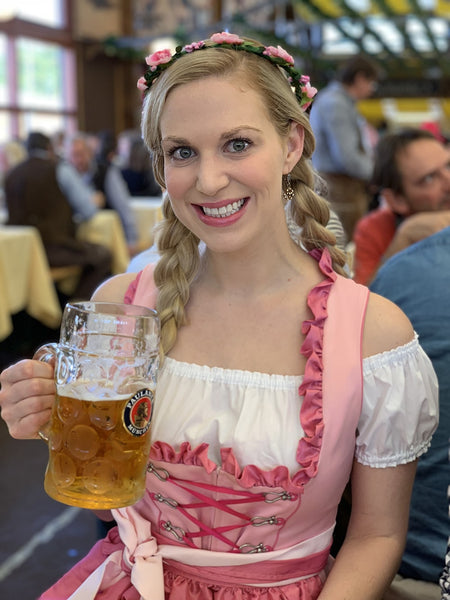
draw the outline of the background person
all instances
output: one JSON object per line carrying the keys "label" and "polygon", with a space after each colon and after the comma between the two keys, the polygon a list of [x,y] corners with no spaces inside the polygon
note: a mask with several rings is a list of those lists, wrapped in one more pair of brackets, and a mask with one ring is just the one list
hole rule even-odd
{"label": "background person", "polygon": [[406,129],[387,134],[381,138],[376,150],[372,184],[378,191],[382,199],[381,205],[362,218],[356,226],[354,237],[355,248],[354,265],[354,278],[358,283],[369,284],[383,261],[416,242],[450,225],[450,151],[428,131],[412,128]]}
{"label": "background person", "polygon": [[379,74],[377,67],[369,58],[359,55],[343,63],[336,78],[318,93],[311,109],[310,120],[316,141],[316,147],[312,157],[313,166],[325,180],[328,186],[328,199],[343,224],[348,240],[352,240],[355,224],[367,211],[369,200],[367,186],[372,173],[373,164],[372,149],[367,139],[367,125],[355,106],[356,102],[370,97],[374,92]]}
{"label": "background person", "polygon": [[114,136],[108,132],[102,132],[96,139],[94,144],[90,136],[82,133],[78,133],[70,138],[66,144],[66,158],[76,169],[87,185],[98,194],[99,205],[103,208],[109,208],[115,210],[120,218],[131,256],[136,253],[138,235],[134,216],[130,202],[130,195],[126,184],[117,165],[114,164],[116,144]]}
{"label": "background person", "polygon": [[438,377],[440,415],[439,424],[427,453],[419,459],[412,497],[406,546],[399,570],[399,577],[385,600],[407,599],[428,600],[440,600],[439,578],[443,568],[449,533],[449,519],[448,488],[450,480],[449,446],[450,414],[450,226],[394,255],[381,267],[371,285],[371,290],[393,301],[406,313],[419,337],[422,346],[431,360]]}
{"label": "background person", "polygon": [[[114,277],[94,294],[97,300],[122,300],[157,307],[161,320],[161,351],[165,357],[158,377],[147,495],[136,505],[112,511],[118,526],[42,598],[67,597],[75,591],[86,600],[95,597],[90,572],[109,599],[140,596],[146,599],[168,597],[188,599],[237,598],[242,600],[292,597],[308,600],[377,600],[393,576],[402,552],[416,457],[425,452],[436,423],[436,379],[430,362],[419,345],[408,319],[396,306],[344,276],[345,257],[326,228],[329,217],[328,203],[314,192],[314,176],[309,163],[314,143],[304,108],[312,100],[306,78],[293,70],[293,59],[281,48],[265,47],[227,32],[190,45],[172,58],[169,49],[146,58],[150,69],[139,85],[150,88],[143,110],[143,136],[153,154],[156,180],[167,192],[162,229],[158,237],[160,260],[140,273]],[[12,435],[32,438],[47,419],[54,392],[51,365],[29,360],[10,367],[1,375],[0,405]],[[348,534],[332,568],[329,556],[337,506],[349,476],[352,480],[353,508]],[[290,201],[292,218],[302,229],[302,247],[290,239],[284,205]],[[198,250],[200,239],[207,248],[202,255]],[[294,94],[286,75],[293,77]],[[392,385],[401,378],[402,388]]]}
{"label": "background person", "polygon": [[121,220],[130,253],[130,256],[136,254],[138,247],[138,233],[134,214],[130,203],[131,199],[128,188],[119,168],[114,162],[117,145],[116,139],[113,133],[109,131],[103,131],[98,134],[98,148],[95,157],[93,169],[91,173],[91,182],[95,189],[103,193],[105,197],[105,208],[113,209],[117,212]]}
{"label": "background person", "polygon": [[106,247],[77,239],[76,233],[80,212],[76,213],[69,202],[70,195],[64,193],[58,174],[58,162],[53,155],[50,138],[39,132],[31,132],[27,139],[28,158],[9,171],[5,179],[5,199],[8,212],[8,225],[35,226],[40,233],[50,267],[56,267],[74,265],[80,266],[82,270],[78,283],[71,297],[81,299],[88,299],[100,283],[111,274],[111,253]]}
{"label": "background person", "polygon": [[136,197],[148,197],[161,196],[161,189],[155,180],[151,164],[151,158],[139,131],[131,130],[127,130],[118,135],[118,164],[131,196]]}
{"label": "background person", "polygon": [[82,180],[85,185],[89,187],[93,203],[98,208],[105,208],[105,197],[103,193],[93,189],[91,183],[91,171],[94,154],[93,145],[88,135],[81,132],[77,132],[66,139],[64,145],[64,151],[62,155],[63,161],[61,161],[62,165],[68,163],[76,170],[78,175]]}

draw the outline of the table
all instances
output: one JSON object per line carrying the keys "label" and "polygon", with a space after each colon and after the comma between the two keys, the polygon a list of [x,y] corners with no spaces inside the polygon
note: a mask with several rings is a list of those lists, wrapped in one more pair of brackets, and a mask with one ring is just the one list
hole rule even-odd
{"label": "table", "polygon": [[154,227],[162,218],[162,197],[132,197],[131,201],[131,205],[136,219],[136,223],[138,231],[138,241],[139,251],[147,249],[151,247],[154,241]]}
{"label": "table", "polygon": [[38,230],[33,227],[5,226],[0,225],[0,340],[5,339],[13,330],[12,316],[23,309],[34,318],[49,327],[55,329],[59,327],[62,314],[61,308],[51,275],[45,251]]}
{"label": "table", "polygon": [[113,274],[118,274],[126,271],[130,258],[129,252],[120,217],[116,211],[108,209],[101,209],[89,220],[79,225],[77,234],[79,238],[94,243],[101,244],[109,248],[112,254],[112,270]]}

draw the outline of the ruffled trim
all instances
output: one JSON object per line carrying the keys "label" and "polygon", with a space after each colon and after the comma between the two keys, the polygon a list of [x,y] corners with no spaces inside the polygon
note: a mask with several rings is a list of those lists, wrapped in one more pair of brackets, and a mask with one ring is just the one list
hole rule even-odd
{"label": "ruffled trim", "polygon": [[299,387],[299,395],[304,397],[300,413],[300,420],[304,433],[304,437],[300,439],[297,449],[296,460],[302,467],[293,477],[294,485],[302,487],[317,474],[324,429],[323,416],[323,345],[324,325],[327,318],[327,308],[328,298],[333,284],[336,279],[336,273],[333,271],[331,257],[327,249],[321,251],[317,249],[309,253],[319,262],[319,267],[326,278],[322,282],[312,289],[308,297],[307,303],[313,315],[312,319],[303,322],[302,329],[305,338],[300,351],[307,359],[303,381]]}
{"label": "ruffled trim", "polygon": [[[286,466],[280,466],[265,471],[255,465],[240,466],[231,448],[221,448],[221,469],[235,478],[243,488],[258,486],[281,487],[301,494],[306,483],[317,474],[324,429],[322,404],[323,400],[323,338],[324,326],[327,316],[327,304],[329,295],[336,277],[328,249],[314,250],[309,254],[318,261],[320,270],[327,277],[311,290],[308,296],[307,303],[313,315],[313,319],[303,322],[302,331],[305,337],[300,352],[307,358],[304,377],[298,391],[303,400],[299,417],[305,436],[299,440],[295,458],[301,467],[292,477]],[[175,451],[171,445],[158,441],[153,444],[150,455],[150,459],[175,464],[183,464],[201,466],[210,474],[218,466],[208,458],[208,444],[201,444],[193,449],[188,442],[182,443],[179,450]]]}
{"label": "ruffled trim", "polygon": [[213,472],[218,466],[208,458],[208,444],[204,443],[192,449],[189,442],[183,442],[180,446],[179,451],[175,451],[171,445],[157,440],[152,446],[150,452],[150,460],[166,462],[172,464],[182,464],[194,466],[201,466],[209,473]]}

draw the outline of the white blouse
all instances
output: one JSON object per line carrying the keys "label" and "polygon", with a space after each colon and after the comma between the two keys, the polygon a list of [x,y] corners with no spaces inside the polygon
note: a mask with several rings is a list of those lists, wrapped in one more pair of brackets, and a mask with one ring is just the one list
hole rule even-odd
{"label": "white blouse", "polygon": [[[208,458],[220,466],[220,447],[231,447],[240,465],[254,464],[265,470],[284,464],[292,473],[299,469],[295,457],[298,441],[304,434],[298,417],[302,399],[297,393],[302,376],[285,376],[196,365],[166,358],[159,374],[151,438],[171,444],[175,449],[185,440],[194,448],[201,444],[208,443]],[[388,467],[412,461],[426,451],[438,421],[438,390],[437,379],[430,360],[421,347],[416,336],[412,341],[396,349],[363,359],[364,392],[362,408],[357,431],[355,457],[360,463],[374,467]]]}

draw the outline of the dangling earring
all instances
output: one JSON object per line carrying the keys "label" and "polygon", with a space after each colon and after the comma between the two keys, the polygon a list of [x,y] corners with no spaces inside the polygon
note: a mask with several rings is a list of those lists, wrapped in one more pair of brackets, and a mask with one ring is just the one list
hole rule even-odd
{"label": "dangling earring", "polygon": [[295,194],[291,181],[291,175],[289,172],[287,175],[283,175],[283,181],[282,190],[283,200],[285,204],[286,204],[294,199]]}

